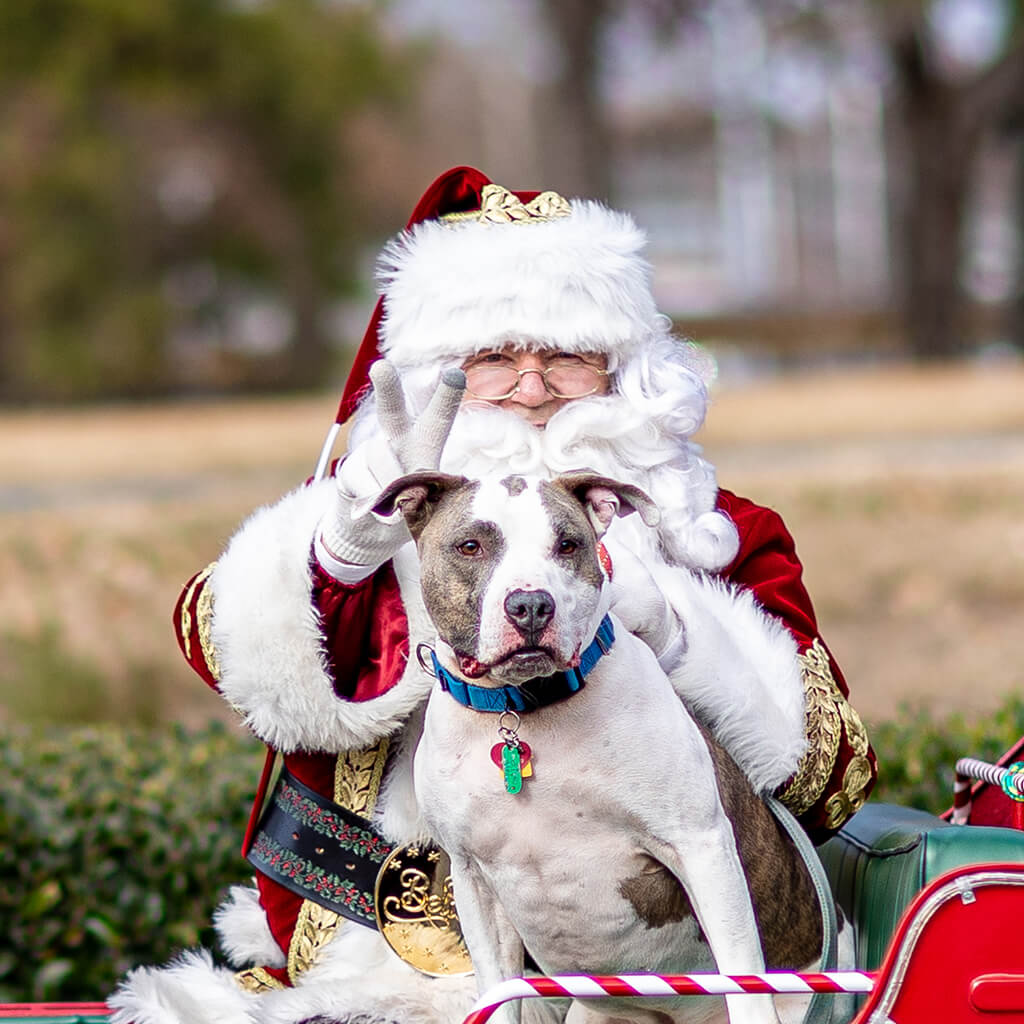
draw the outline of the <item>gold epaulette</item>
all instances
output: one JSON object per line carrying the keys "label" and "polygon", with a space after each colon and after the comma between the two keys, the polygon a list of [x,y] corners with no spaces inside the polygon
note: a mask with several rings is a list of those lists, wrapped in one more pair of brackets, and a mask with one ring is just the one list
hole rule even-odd
{"label": "gold epaulette", "polygon": [[800,657],[805,694],[805,730],[808,746],[793,777],[779,798],[795,817],[801,817],[822,797],[833,774],[844,737],[854,754],[846,765],[840,788],[829,796],[825,804],[824,828],[834,830],[864,804],[872,777],[867,733],[859,716],[844,696],[833,676],[828,655],[820,641],[816,639]]}

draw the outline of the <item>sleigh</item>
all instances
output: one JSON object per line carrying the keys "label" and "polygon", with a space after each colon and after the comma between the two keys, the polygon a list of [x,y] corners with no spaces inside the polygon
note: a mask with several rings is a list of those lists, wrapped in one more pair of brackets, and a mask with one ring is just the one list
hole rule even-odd
{"label": "sleigh", "polygon": [[[953,807],[940,816],[892,804],[868,803],[829,841],[817,849],[834,896],[854,928],[857,969],[810,974],[773,972],[757,975],[651,975],[530,977],[510,980],[483,995],[463,1024],[485,1024],[500,1005],[511,1000],[571,996],[587,998],[748,993],[816,993],[805,1021],[854,1024],[1024,1024],[1024,948],[1020,943],[1020,922],[1024,920],[1024,736],[994,764],[964,757],[957,764]],[[103,1003],[0,1004],[0,1018],[45,1024],[102,1024],[110,1014]]]}

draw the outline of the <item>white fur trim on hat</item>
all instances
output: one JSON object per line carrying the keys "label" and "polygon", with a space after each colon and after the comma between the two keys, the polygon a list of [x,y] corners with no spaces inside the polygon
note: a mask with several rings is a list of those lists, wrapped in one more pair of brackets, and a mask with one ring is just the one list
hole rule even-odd
{"label": "white fur trim on hat", "polygon": [[659,315],[650,289],[651,269],[642,252],[646,237],[631,218],[592,201],[574,200],[569,215],[543,221],[500,223],[426,221],[397,237],[382,251],[377,270],[384,296],[385,315],[380,329],[382,353],[402,368],[449,358],[462,358],[482,350],[507,344],[544,345],[577,352],[594,351],[625,354],[658,330]]}

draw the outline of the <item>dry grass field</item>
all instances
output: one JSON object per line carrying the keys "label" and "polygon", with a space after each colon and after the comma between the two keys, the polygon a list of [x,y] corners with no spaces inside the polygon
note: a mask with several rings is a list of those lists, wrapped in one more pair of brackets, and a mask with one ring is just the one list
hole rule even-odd
{"label": "dry grass field", "polygon": [[[851,681],[856,704],[871,722],[891,718],[904,704],[929,706],[937,716],[960,710],[972,718],[990,711],[1022,687],[1024,635],[1024,365],[922,369],[902,367],[802,373],[720,385],[702,441],[724,485],[779,509],[796,537],[822,629]],[[181,583],[217,555],[238,520],[310,474],[335,405],[331,395],[288,401],[256,401],[0,414],[0,646],[0,717],[171,719],[195,724],[227,713],[179,659],[169,621]]]}

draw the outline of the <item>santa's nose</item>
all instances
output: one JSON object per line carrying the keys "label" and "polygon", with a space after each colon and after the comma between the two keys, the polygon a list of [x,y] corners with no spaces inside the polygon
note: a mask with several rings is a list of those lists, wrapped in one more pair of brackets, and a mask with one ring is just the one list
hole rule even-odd
{"label": "santa's nose", "polygon": [[521,371],[518,390],[512,398],[525,405],[534,406],[540,405],[549,400],[550,396],[546,389],[544,377],[540,369],[529,368]]}

